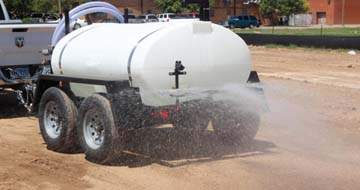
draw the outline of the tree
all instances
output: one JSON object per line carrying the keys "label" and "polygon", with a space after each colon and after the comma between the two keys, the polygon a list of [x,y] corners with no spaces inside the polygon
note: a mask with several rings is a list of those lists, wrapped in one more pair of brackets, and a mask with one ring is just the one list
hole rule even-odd
{"label": "tree", "polygon": [[[32,13],[57,13],[59,12],[58,1],[56,0],[4,0],[4,2],[6,6],[10,13],[15,15],[18,17],[23,18],[31,14]],[[89,1],[90,0],[61,0],[62,5],[66,5],[70,8],[82,3]]]}
{"label": "tree", "polygon": [[190,4],[186,6],[182,6],[182,0],[156,0],[156,3],[160,10],[165,13],[167,12],[171,13],[186,12],[198,12],[199,10],[199,6],[195,4]]}
{"label": "tree", "polygon": [[31,13],[30,8],[31,8],[31,4],[32,0],[4,0],[6,7],[10,14],[16,15],[16,17],[21,17],[21,18],[26,16],[30,14]]}
{"label": "tree", "polygon": [[32,4],[31,9],[33,12],[42,13],[57,13],[59,12],[58,9],[57,1],[51,0],[32,0]]}
{"label": "tree", "polygon": [[303,13],[307,12],[309,9],[309,5],[307,1],[305,0],[264,0],[260,2],[260,6],[259,7],[260,11],[263,15],[266,18],[270,18],[272,21],[272,23],[277,23],[277,16],[288,16],[292,14],[296,14]]}
{"label": "tree", "polygon": [[[56,0],[32,0],[31,7],[31,8],[33,12],[46,13],[57,13],[59,12],[58,1]],[[69,8],[77,6],[79,4],[86,2],[90,0],[61,0],[61,4],[65,6],[61,7],[63,8],[67,6],[69,7]]]}
{"label": "tree", "polygon": [[[69,6],[71,8],[78,6],[80,4],[85,3],[91,1],[89,0],[61,0],[62,4],[65,5]],[[50,1],[55,1],[53,0],[47,0]]]}

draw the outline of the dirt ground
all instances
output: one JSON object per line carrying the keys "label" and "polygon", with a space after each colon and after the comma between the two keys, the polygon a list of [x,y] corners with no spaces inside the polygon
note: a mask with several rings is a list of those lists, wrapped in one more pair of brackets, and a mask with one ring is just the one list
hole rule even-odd
{"label": "dirt ground", "polygon": [[341,51],[291,49],[271,49],[260,47],[250,47],[255,69],[259,72],[264,85],[267,100],[271,111],[263,115],[259,133],[252,145],[236,146],[227,146],[218,141],[210,129],[204,135],[196,139],[171,135],[173,129],[149,129],[140,131],[132,137],[130,151],[109,166],[95,164],[84,159],[84,154],[62,154],[47,150],[40,135],[37,119],[26,115],[16,103],[14,94],[0,91],[0,189],[205,189],[353,189],[360,189],[360,55],[353,56]]}

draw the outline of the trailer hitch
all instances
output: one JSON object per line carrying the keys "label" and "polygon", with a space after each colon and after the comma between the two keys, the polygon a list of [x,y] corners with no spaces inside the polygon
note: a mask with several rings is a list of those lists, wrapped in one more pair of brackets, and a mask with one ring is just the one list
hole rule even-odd
{"label": "trailer hitch", "polygon": [[34,97],[36,86],[35,84],[24,84],[21,90],[16,90],[17,100],[25,107],[28,112],[29,113],[30,113],[34,110],[32,110],[33,107]]}

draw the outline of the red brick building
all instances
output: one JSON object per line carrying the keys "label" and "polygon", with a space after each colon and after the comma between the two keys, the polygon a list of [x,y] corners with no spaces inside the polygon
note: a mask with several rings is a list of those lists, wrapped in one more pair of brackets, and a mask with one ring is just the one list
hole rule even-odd
{"label": "red brick building", "polygon": [[[260,18],[259,10],[257,4],[255,3],[244,4],[242,0],[215,0],[215,1],[211,15],[211,20],[215,23],[217,23],[228,18],[229,16],[245,14],[254,15]],[[142,13],[152,13],[156,14],[161,12],[156,5],[155,0],[105,0],[114,5],[123,11],[125,7],[129,8],[131,14],[138,15]]]}
{"label": "red brick building", "polygon": [[105,0],[105,1],[110,3],[117,7],[122,11],[125,9],[123,8],[129,8],[130,14],[139,15],[143,13],[159,13],[159,12],[156,5],[155,0]]}
{"label": "red brick building", "polygon": [[308,0],[310,7],[309,13],[313,14],[313,24],[322,24],[320,23],[327,24],[360,24],[360,0]]}

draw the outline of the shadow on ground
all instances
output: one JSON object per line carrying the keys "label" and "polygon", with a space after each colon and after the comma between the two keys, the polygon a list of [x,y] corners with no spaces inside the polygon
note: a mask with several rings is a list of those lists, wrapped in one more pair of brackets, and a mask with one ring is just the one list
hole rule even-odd
{"label": "shadow on ground", "polygon": [[25,108],[21,105],[17,101],[15,92],[11,91],[3,90],[0,89],[0,119],[6,119],[13,118],[29,116]]}
{"label": "shadow on ground", "polygon": [[158,129],[156,128],[152,128],[148,129],[138,130],[129,134],[130,138],[128,139],[126,151],[120,156],[108,163],[107,165],[116,166],[139,167],[150,165],[154,163],[168,167],[177,167],[192,164],[243,157],[255,156],[272,153],[270,149],[276,147],[274,143],[260,140],[254,140],[251,144],[233,145],[224,144],[222,140],[217,138],[213,131],[209,130],[205,131],[203,134],[193,135],[174,132],[173,128]]}
{"label": "shadow on ground", "polygon": [[[274,143],[260,140],[254,140],[251,144],[231,145],[225,144],[220,138],[219,140],[212,130],[207,130],[202,134],[195,133],[179,132],[170,127],[163,128],[148,128],[131,131],[128,135],[126,151],[109,162],[106,165],[116,166],[141,167],[153,164],[157,164],[169,167],[177,167],[192,164],[243,157],[255,156],[272,153],[270,149],[275,147]],[[12,91],[0,91],[0,119],[9,118],[13,118],[29,116],[23,106],[18,104],[16,98],[16,94]],[[70,153],[71,154],[81,153],[78,150]]]}

